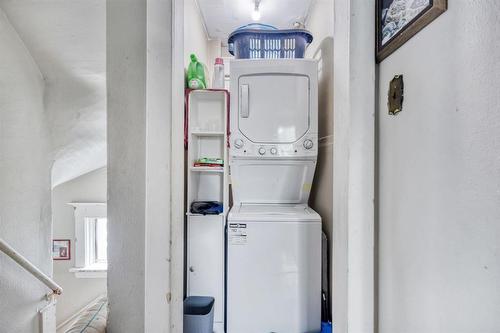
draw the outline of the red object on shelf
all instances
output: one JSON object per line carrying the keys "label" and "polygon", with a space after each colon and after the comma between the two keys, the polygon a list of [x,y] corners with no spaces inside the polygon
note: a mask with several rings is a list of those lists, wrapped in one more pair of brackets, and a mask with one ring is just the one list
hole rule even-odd
{"label": "red object on shelf", "polygon": [[222,164],[218,164],[202,163],[196,163],[195,161],[194,166],[197,167],[217,167],[222,168],[223,166]]}

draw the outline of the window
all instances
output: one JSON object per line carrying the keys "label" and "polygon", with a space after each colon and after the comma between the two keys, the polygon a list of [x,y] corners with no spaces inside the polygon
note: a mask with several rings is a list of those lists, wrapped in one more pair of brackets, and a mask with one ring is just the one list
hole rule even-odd
{"label": "window", "polygon": [[89,278],[97,278],[106,277],[107,265],[107,227],[106,204],[102,203],[70,203],[75,209],[74,213],[75,221],[75,261],[74,266],[70,271],[75,273],[76,277]]}
{"label": "window", "polygon": [[99,217],[85,217],[84,221],[85,225],[85,250],[86,252],[85,257],[86,261],[84,267],[107,268],[107,218]]}

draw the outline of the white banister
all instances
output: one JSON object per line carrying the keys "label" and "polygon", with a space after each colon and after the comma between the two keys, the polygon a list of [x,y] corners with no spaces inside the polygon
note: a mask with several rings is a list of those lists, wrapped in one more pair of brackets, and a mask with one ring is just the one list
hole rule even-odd
{"label": "white banister", "polygon": [[19,253],[7,243],[2,239],[0,237],[0,251],[4,252],[7,255],[13,260],[26,270],[52,290],[54,294],[58,295],[62,295],[63,289],[57,283],[44,273],[28,260]]}

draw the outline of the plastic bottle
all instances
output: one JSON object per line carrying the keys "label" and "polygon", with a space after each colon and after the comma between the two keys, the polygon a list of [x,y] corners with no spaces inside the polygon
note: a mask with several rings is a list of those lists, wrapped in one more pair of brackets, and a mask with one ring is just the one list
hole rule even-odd
{"label": "plastic bottle", "polygon": [[216,57],[214,66],[213,79],[212,88],[217,89],[224,89],[224,66],[223,59],[221,58],[217,58]]}
{"label": "plastic bottle", "polygon": [[207,87],[205,79],[205,75],[204,66],[201,62],[199,62],[195,54],[190,55],[191,62],[188,67],[187,77],[188,83],[188,87],[192,89],[204,89]]}

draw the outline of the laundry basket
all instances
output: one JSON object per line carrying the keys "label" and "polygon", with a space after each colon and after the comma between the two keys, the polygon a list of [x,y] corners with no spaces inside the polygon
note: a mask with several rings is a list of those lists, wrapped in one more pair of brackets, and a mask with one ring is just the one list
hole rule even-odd
{"label": "laundry basket", "polygon": [[306,46],[312,42],[313,37],[309,31],[302,29],[292,29],[280,30],[268,25],[258,24],[251,24],[240,28],[231,33],[228,40],[229,52],[234,55],[236,59],[267,59],[290,58],[304,58]]}

